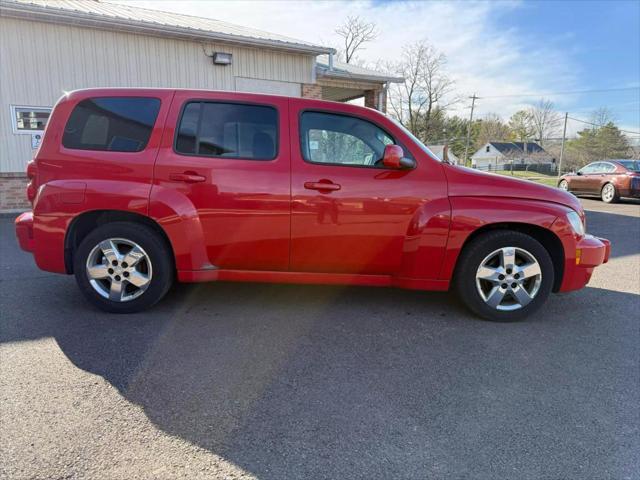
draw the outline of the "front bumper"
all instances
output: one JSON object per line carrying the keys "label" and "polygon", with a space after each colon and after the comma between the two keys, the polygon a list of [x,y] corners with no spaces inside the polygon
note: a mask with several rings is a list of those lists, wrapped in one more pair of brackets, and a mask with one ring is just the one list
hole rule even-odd
{"label": "front bumper", "polygon": [[566,292],[581,289],[590,281],[594,268],[608,262],[611,251],[611,244],[609,240],[586,234],[580,241],[575,244],[574,255],[570,255],[566,260],[564,276],[560,290],[562,292]]}
{"label": "front bumper", "polygon": [[15,221],[15,230],[18,243],[21,249],[28,252],[34,252],[34,245],[33,212],[28,211],[17,217]]}

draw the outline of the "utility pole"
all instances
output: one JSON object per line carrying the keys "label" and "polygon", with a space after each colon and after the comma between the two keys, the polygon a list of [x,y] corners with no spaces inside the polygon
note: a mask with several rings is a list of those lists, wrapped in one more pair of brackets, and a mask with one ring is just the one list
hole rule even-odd
{"label": "utility pole", "polygon": [[568,116],[568,112],[566,112],[565,115],[564,122],[563,135],[562,139],[560,156],[558,166],[558,179],[561,175],[565,144]]}
{"label": "utility pole", "polygon": [[473,114],[474,110],[475,100],[479,98],[479,96],[478,98],[474,92],[474,96],[470,97],[472,100],[469,123],[467,130],[467,136],[466,141],[464,159],[465,157],[465,164],[469,163],[468,160],[468,150],[470,141],[471,127],[473,118]]}

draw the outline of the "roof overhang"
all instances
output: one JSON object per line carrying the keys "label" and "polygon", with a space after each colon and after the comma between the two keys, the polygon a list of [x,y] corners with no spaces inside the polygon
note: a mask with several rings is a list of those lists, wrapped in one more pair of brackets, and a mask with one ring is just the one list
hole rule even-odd
{"label": "roof overhang", "polygon": [[318,77],[323,77],[342,80],[363,81],[374,83],[400,83],[404,82],[404,78],[400,77],[385,76],[374,72],[371,74],[367,74],[350,72],[340,69],[331,69],[322,65],[318,64],[316,66],[316,72]]}
{"label": "roof overhang", "polygon": [[106,16],[73,10],[54,7],[0,0],[0,5],[3,17],[40,21],[44,22],[133,33],[166,38],[168,37],[185,40],[218,42],[248,47],[259,47],[310,55],[331,54],[336,53],[334,49],[315,45],[256,38],[197,29],[124,18]]}

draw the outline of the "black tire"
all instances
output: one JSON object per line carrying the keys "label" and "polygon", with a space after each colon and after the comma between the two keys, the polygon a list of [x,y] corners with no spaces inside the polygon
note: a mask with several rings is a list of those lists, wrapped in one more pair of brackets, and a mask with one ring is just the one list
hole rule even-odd
{"label": "black tire", "polygon": [[[618,192],[614,185],[612,183],[608,182],[602,187],[600,196],[602,201],[606,203],[616,203],[619,201],[620,197]],[[612,197],[605,197],[605,189],[609,186],[613,187],[613,192],[614,192]]]}
{"label": "black tire", "polygon": [[[150,308],[164,297],[172,285],[175,275],[171,251],[165,240],[151,228],[143,224],[128,222],[113,222],[98,227],[87,235],[74,253],[74,272],[77,283],[84,296],[94,305],[105,311],[113,313],[133,313]],[[93,248],[105,239],[118,238],[129,240],[140,246],[149,257],[153,270],[149,284],[145,291],[139,296],[128,301],[120,302],[111,300],[100,295],[92,286],[88,277],[86,267],[87,260]]]}
{"label": "black tire", "polygon": [[[550,254],[542,244],[530,236],[520,232],[505,230],[496,230],[481,235],[465,246],[458,260],[453,283],[454,288],[461,301],[474,313],[486,320],[501,322],[509,322],[521,320],[537,311],[545,302],[551,292],[554,282],[554,268]],[[499,310],[488,305],[481,296],[476,285],[476,274],[483,260],[494,251],[504,247],[515,247],[525,250],[533,256],[540,266],[541,276],[541,282],[537,293],[528,304],[516,310],[507,311]]]}

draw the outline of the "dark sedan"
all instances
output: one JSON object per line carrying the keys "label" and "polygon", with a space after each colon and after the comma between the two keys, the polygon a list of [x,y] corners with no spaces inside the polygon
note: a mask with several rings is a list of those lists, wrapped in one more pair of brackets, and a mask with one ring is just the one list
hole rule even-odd
{"label": "dark sedan", "polygon": [[577,195],[598,195],[605,203],[615,203],[622,197],[640,197],[640,160],[608,160],[589,163],[577,172],[563,175],[558,183],[558,187],[564,190],[569,191]]}

